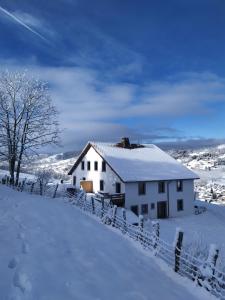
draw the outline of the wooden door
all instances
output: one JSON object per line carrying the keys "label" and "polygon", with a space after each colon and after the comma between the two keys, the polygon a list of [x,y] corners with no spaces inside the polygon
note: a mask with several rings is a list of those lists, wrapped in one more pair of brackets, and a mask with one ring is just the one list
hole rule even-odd
{"label": "wooden door", "polygon": [[167,218],[167,202],[165,201],[161,201],[157,203],[157,218]]}
{"label": "wooden door", "polygon": [[80,181],[80,185],[83,189],[84,191],[88,193],[92,193],[93,191],[93,182],[91,181]]}

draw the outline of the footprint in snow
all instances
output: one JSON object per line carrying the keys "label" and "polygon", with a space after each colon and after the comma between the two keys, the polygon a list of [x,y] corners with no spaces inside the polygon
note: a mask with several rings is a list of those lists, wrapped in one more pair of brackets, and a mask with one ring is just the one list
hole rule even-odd
{"label": "footprint in snow", "polygon": [[22,244],[22,253],[25,254],[29,253],[29,247],[28,243],[24,242]]}
{"label": "footprint in snow", "polygon": [[25,229],[27,228],[21,223],[19,223],[19,227],[24,230]]}
{"label": "footprint in snow", "polygon": [[14,286],[20,289],[23,293],[28,292],[30,292],[32,288],[32,286],[29,280],[29,278],[27,274],[21,271],[16,271],[13,278],[13,282]]}
{"label": "footprint in snow", "polygon": [[8,264],[8,268],[13,269],[17,266],[19,261],[17,257],[15,257],[11,259]]}
{"label": "footprint in snow", "polygon": [[25,237],[25,233],[21,232],[19,232],[18,235],[18,239],[19,239],[23,240]]}
{"label": "footprint in snow", "polygon": [[15,291],[15,288],[11,293],[11,295],[7,296],[9,297],[5,299],[9,300],[22,300],[21,295],[21,291],[20,291],[16,289]]}

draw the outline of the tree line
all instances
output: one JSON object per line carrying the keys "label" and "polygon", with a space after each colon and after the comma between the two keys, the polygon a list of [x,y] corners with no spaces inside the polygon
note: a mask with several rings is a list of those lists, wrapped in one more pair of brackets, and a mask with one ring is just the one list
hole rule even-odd
{"label": "tree line", "polygon": [[49,88],[47,83],[34,77],[30,76],[25,72],[13,72],[5,71],[0,73],[0,154],[1,160],[7,161],[10,175],[10,182],[14,185],[18,185],[21,168],[24,158],[28,158],[34,154],[38,154],[38,150],[42,147],[51,144],[57,144],[59,141],[59,135],[58,112],[56,108],[53,104],[49,92]]}

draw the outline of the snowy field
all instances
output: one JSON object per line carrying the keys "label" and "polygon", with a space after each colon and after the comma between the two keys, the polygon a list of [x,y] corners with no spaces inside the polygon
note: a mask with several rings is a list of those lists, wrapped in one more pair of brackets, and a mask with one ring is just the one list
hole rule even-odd
{"label": "snowy field", "polygon": [[7,187],[0,185],[0,238],[1,242],[0,253],[0,300],[92,300],[150,300],[165,299],[169,300],[176,299],[182,300],[195,299],[215,299],[202,289],[195,287],[192,282],[175,274],[165,265],[142,250],[133,242],[119,233],[100,223],[95,219],[86,215],[78,209],[61,199],[44,198],[14,191]]}

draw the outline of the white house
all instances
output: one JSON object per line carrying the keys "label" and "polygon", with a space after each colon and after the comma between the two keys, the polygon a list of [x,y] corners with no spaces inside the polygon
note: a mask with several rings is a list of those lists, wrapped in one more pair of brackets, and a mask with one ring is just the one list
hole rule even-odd
{"label": "white house", "polygon": [[142,214],[154,218],[162,218],[186,215],[193,213],[194,205],[194,179],[198,179],[198,176],[159,148],[154,145],[144,145],[130,144],[129,138],[123,138],[121,143],[115,144],[89,142],[86,146],[69,172],[73,177],[73,184],[77,189],[81,186],[88,192],[100,192],[106,197],[110,197],[113,203],[130,209],[137,214]]}

